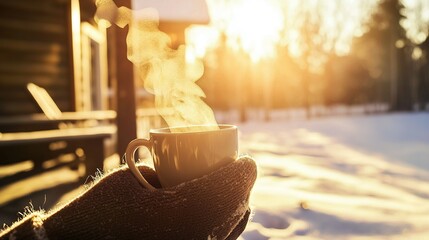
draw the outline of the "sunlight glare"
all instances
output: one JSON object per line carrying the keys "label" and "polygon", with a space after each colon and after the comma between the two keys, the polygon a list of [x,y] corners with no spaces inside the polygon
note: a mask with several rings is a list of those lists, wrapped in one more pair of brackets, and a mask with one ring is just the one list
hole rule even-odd
{"label": "sunlight glare", "polygon": [[415,44],[420,44],[425,40],[429,33],[429,1],[425,0],[401,0],[401,2],[405,8],[401,12],[405,17],[400,23],[405,30],[407,38],[411,40]]}
{"label": "sunlight glare", "polygon": [[[292,0],[288,1],[276,0],[246,0],[229,1],[223,0],[207,0],[211,20],[208,27],[216,29],[225,35],[225,42],[227,47],[237,52],[241,51],[247,54],[254,64],[264,59],[275,59],[278,47],[286,47],[293,58],[304,58],[304,62],[308,65],[322,65],[326,58],[325,54],[332,53],[339,55],[345,55],[350,52],[353,38],[364,34],[367,30],[365,24],[371,17],[379,1],[367,0],[356,1],[352,0],[333,0],[329,1],[317,0]],[[199,41],[190,36],[191,45]],[[197,51],[205,54],[204,50]],[[208,45],[199,43],[200,46]]]}
{"label": "sunlight glare", "polygon": [[189,63],[194,63],[197,59],[201,59],[205,56],[208,49],[217,47],[219,41],[220,35],[219,31],[214,28],[209,27],[204,25],[198,25],[194,24],[189,27],[185,30],[185,37],[187,45],[186,48],[186,61]]}
{"label": "sunlight glare", "polygon": [[271,58],[275,56],[276,52],[275,48],[281,38],[281,32],[284,28],[284,18],[277,0],[271,0],[267,1],[253,0],[243,1],[245,0],[233,1],[217,1],[209,0],[208,4],[211,17],[211,27],[218,29],[226,34],[226,45],[235,51],[243,51],[247,53],[252,61],[255,63],[264,58]]}

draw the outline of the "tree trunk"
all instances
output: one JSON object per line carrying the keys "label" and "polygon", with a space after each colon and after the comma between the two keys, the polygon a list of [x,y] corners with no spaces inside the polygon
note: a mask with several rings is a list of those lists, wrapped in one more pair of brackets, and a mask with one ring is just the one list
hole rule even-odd
{"label": "tree trunk", "polygon": [[407,57],[405,48],[396,49],[397,64],[396,73],[396,81],[392,81],[392,94],[391,111],[412,111],[413,107],[412,100],[411,76],[410,61]]}

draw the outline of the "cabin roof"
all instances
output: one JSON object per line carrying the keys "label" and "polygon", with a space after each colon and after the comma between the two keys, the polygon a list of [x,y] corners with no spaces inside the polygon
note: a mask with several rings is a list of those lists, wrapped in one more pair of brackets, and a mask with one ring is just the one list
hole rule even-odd
{"label": "cabin roof", "polygon": [[179,0],[181,1],[173,0],[133,0],[132,3],[133,9],[138,10],[143,8],[147,8],[151,7],[156,9],[159,13],[160,21],[185,22],[189,22],[199,24],[205,24],[209,22],[209,15],[206,2],[205,0]]}

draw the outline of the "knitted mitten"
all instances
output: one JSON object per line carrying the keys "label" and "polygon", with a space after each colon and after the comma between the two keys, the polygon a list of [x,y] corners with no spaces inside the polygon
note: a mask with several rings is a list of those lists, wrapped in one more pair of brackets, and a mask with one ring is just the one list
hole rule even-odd
{"label": "knitted mitten", "polygon": [[124,167],[110,173],[103,177],[79,197],[58,210],[44,215],[37,212],[29,216],[16,225],[0,234],[0,239],[14,238],[19,239],[163,239],[236,239],[245,228],[250,212],[248,205],[249,194],[256,178],[256,165],[252,159],[243,157],[203,177],[186,182],[174,187],[161,188],[158,180],[154,171],[146,166],[139,166],[140,170],[147,180],[159,189],[153,191],[147,190],[140,185],[128,168]]}

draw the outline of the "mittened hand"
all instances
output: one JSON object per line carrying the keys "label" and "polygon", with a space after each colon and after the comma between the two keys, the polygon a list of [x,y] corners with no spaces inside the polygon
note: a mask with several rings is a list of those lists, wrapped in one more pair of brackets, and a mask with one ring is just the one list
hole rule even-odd
{"label": "mittened hand", "polygon": [[256,178],[256,164],[251,158],[243,157],[218,170],[200,178],[169,188],[161,188],[158,180],[154,171],[146,166],[140,166],[139,169],[145,177],[157,190],[153,191],[143,188],[136,179],[129,169],[125,167],[104,176],[82,195],[59,210],[41,218],[43,222],[42,232],[50,239],[236,239],[245,228],[250,211],[248,205],[249,195]]}

